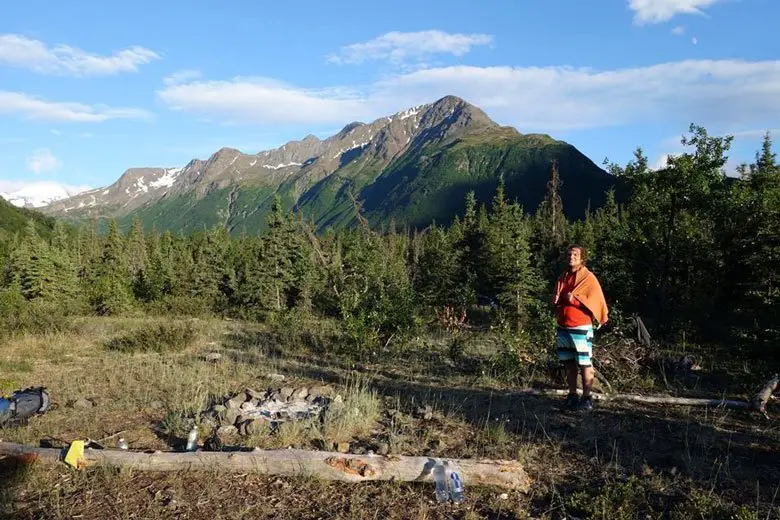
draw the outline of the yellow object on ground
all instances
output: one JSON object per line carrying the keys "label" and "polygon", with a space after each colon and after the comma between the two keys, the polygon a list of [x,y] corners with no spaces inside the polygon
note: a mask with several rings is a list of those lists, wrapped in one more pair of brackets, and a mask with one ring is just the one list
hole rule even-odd
{"label": "yellow object on ground", "polygon": [[66,464],[68,464],[77,469],[80,469],[86,466],[87,462],[84,456],[84,449],[85,443],[81,440],[74,440],[71,444],[64,460]]}

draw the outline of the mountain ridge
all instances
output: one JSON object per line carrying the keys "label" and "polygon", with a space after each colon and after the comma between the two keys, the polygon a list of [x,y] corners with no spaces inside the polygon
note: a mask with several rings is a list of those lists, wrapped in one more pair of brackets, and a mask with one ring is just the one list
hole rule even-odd
{"label": "mountain ridge", "polygon": [[[164,230],[190,231],[200,226],[225,225],[233,232],[254,231],[264,226],[263,215],[268,213],[274,195],[280,195],[286,208],[299,210],[317,223],[318,229],[353,225],[355,220],[352,196],[365,200],[370,222],[382,223],[389,212],[402,221],[405,207],[415,207],[414,225],[424,225],[433,218],[451,218],[457,211],[450,198],[462,196],[470,186],[496,187],[499,173],[510,180],[508,195],[521,197],[526,205],[534,204],[523,192],[537,194],[540,179],[546,184],[551,159],[561,160],[573,168],[562,176],[565,183],[578,177],[593,181],[594,189],[582,194],[591,199],[614,184],[615,180],[572,146],[544,134],[522,134],[513,127],[497,125],[484,111],[456,96],[445,96],[431,103],[419,105],[368,122],[352,121],[326,140],[311,135],[256,154],[246,154],[234,148],[222,147],[206,159],[193,159],[181,168],[129,168],[112,184],[40,207],[44,213],[72,220],[118,218],[125,227],[133,216]],[[437,202],[425,210],[427,195],[447,203]],[[582,213],[583,201],[574,201],[573,213]],[[513,181],[519,176],[532,183],[525,187]]]}

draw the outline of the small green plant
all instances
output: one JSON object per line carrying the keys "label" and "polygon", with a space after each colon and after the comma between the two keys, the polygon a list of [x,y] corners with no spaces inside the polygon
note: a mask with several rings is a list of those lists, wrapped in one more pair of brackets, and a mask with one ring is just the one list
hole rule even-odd
{"label": "small green plant", "polygon": [[322,432],[325,439],[335,442],[345,441],[355,436],[366,435],[378,419],[381,405],[380,400],[375,391],[371,390],[365,380],[355,379],[348,384],[341,400],[334,400],[330,405],[323,418]]}
{"label": "small green plant", "polygon": [[192,344],[196,336],[196,332],[191,322],[176,324],[159,324],[151,325],[137,329],[111,339],[107,342],[106,347],[111,350],[129,353],[140,352],[152,352],[161,353],[182,351]]}

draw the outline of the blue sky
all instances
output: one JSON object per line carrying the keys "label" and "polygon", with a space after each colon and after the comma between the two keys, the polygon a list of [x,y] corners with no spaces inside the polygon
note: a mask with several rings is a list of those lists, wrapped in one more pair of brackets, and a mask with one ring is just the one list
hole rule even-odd
{"label": "blue sky", "polygon": [[252,154],[311,133],[325,138],[352,120],[366,121],[453,93],[481,107],[495,120],[524,132],[545,132],[572,143],[599,164],[606,157],[623,164],[640,144],[654,164],[668,154],[682,151],[678,140],[692,121],[717,134],[735,134],[731,165],[751,160],[766,129],[780,136],[780,41],[775,34],[780,8],[778,0],[420,0],[371,3],[338,0],[286,2],[181,0],[120,2],[91,1],[0,3],[0,191],[11,191],[32,182],[53,181],[67,185],[96,187],[110,184],[127,168],[137,166],[179,167],[195,157],[204,158],[226,145]]}

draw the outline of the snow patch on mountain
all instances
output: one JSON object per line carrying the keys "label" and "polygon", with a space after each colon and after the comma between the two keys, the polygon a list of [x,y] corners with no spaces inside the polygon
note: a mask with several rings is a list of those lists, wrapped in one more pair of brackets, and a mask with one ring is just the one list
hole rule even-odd
{"label": "snow patch on mountain", "polygon": [[39,181],[21,185],[17,189],[7,192],[0,192],[0,196],[15,206],[20,207],[27,207],[38,208],[46,206],[58,200],[65,199],[78,194],[91,190],[91,186],[74,186],[60,183],[53,181]]}

